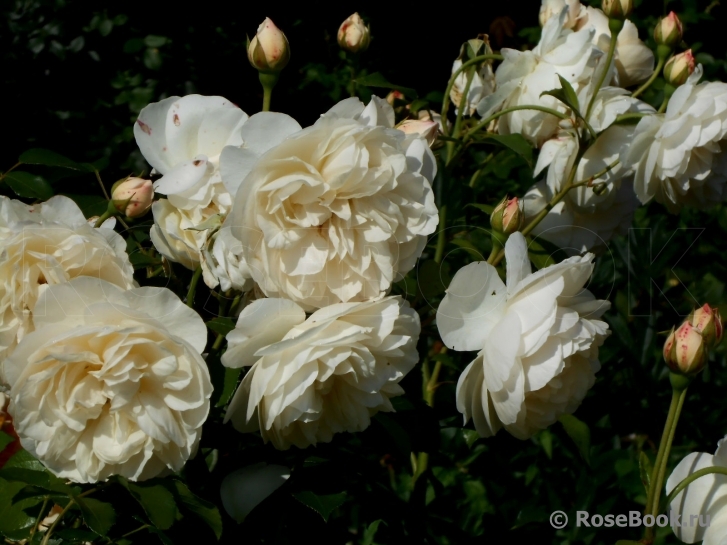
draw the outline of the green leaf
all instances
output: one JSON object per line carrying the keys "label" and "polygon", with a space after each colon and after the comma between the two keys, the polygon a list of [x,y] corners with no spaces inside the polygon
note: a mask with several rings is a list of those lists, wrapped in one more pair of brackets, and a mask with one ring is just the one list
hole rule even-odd
{"label": "green leaf", "polygon": [[43,177],[26,172],[20,171],[13,171],[5,175],[5,180],[8,186],[20,197],[44,200],[51,198],[54,194],[52,187]]}
{"label": "green leaf", "polygon": [[20,490],[26,486],[22,483],[18,482],[9,482],[4,479],[0,478],[0,534],[5,535],[14,534],[25,529],[34,524],[35,519],[26,515],[23,509],[24,505],[20,503],[13,503],[13,499]]}
{"label": "green leaf", "polygon": [[552,435],[550,431],[544,428],[538,435],[540,442],[541,446],[549,460],[552,460],[553,449],[552,442]]}
{"label": "green leaf", "polygon": [[361,545],[374,545],[374,538],[377,532],[379,526],[383,521],[385,525],[386,524],[381,518],[370,523],[364,531],[361,542]]}
{"label": "green leaf", "polygon": [[468,447],[472,448],[476,441],[482,438],[476,430],[462,429],[462,434]]}
{"label": "green leaf", "polygon": [[379,71],[374,73],[358,77],[354,82],[359,85],[371,87],[385,88],[397,90],[401,92],[408,97],[414,99],[418,98],[418,95],[414,89],[400,86],[390,83]]}
{"label": "green leaf", "polygon": [[642,450],[639,455],[639,465],[640,477],[645,490],[648,492],[651,476],[653,469],[651,462],[646,453]]}
{"label": "green leaf", "polygon": [[63,480],[53,475],[46,470],[41,471],[19,467],[5,467],[0,470],[0,477],[9,481],[14,481],[23,483],[47,490],[64,494],[73,494],[73,490],[65,484]]}
{"label": "green leaf", "polygon": [[174,480],[174,486],[179,503],[205,522],[213,531],[218,541],[221,536],[223,528],[221,515],[215,505],[200,498],[192,493],[185,484],[178,480]]}
{"label": "green leaf", "polygon": [[303,491],[293,494],[294,498],[319,513],[326,522],[333,511],[344,503],[347,495],[343,493],[328,495],[317,495],[310,491]]}
{"label": "green leaf", "polygon": [[524,159],[531,169],[533,166],[533,149],[530,143],[520,134],[513,134],[501,135],[489,133],[486,139],[494,141],[501,145],[501,146],[511,150]]}
{"label": "green leaf", "polygon": [[164,46],[167,42],[167,38],[163,36],[151,35],[147,35],[144,39],[144,44],[148,47],[156,48]]}
{"label": "green leaf", "polygon": [[17,468],[28,469],[38,471],[44,471],[46,470],[42,463],[40,462],[24,449],[21,449],[12,456],[4,466],[5,469],[12,468]]}
{"label": "green leaf", "polygon": [[155,534],[160,540],[164,545],[174,545],[174,541],[162,531],[152,526],[146,529],[151,533]]}
{"label": "green leaf", "polygon": [[560,416],[559,420],[568,435],[576,445],[582,457],[586,464],[590,465],[590,430],[587,424],[572,415],[567,414]]}
{"label": "green leaf", "polygon": [[0,452],[2,451],[9,445],[15,441],[15,439],[7,433],[0,431]]}
{"label": "green leaf", "polygon": [[573,111],[573,113],[580,117],[579,102],[576,94],[573,88],[567,80],[558,74],[561,85],[562,88],[545,91],[539,96],[549,95],[564,103],[569,108]]}
{"label": "green leaf", "polygon": [[82,498],[76,497],[75,500],[79,507],[86,525],[94,532],[102,536],[106,536],[115,522],[116,515],[114,507],[111,504],[87,497]]}
{"label": "green leaf", "polygon": [[98,537],[95,533],[81,529],[67,528],[60,530],[54,530],[53,535],[61,539],[65,542],[79,542],[77,543],[93,542]]}
{"label": "green leaf", "polygon": [[123,477],[119,477],[119,481],[130,493],[142,507],[154,526],[161,530],[165,530],[171,527],[175,520],[178,513],[178,510],[174,496],[170,491],[160,484],[137,484],[129,481]]}
{"label": "green leaf", "polygon": [[466,206],[464,207],[473,207],[478,209],[482,211],[488,215],[491,215],[494,210],[495,206],[476,203],[468,203],[464,205]]}
{"label": "green leaf", "polygon": [[225,336],[231,331],[235,328],[235,324],[233,320],[229,318],[225,317],[216,317],[206,322],[207,327],[212,331],[221,335]]}
{"label": "green leaf", "polygon": [[47,149],[39,148],[33,148],[21,154],[18,160],[22,163],[27,164],[43,165],[47,166],[60,167],[75,170],[93,172],[91,165],[85,164],[80,164],[62,155]]}
{"label": "green leaf", "polygon": [[236,389],[242,369],[240,368],[229,368],[225,367],[223,386],[219,399],[214,406],[221,407],[227,404],[230,400]]}
{"label": "green leaf", "polygon": [[161,260],[149,256],[144,254],[139,251],[135,251],[128,257],[131,263],[135,269],[143,268],[149,266],[161,265]]}

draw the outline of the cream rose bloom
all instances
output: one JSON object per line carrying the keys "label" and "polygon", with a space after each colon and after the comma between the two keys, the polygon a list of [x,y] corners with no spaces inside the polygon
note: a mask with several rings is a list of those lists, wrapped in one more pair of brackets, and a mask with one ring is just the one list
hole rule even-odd
{"label": "cream rose bloom", "polygon": [[[577,32],[563,28],[570,10],[565,5],[559,14],[550,18],[543,27],[541,40],[532,51],[520,51],[504,48],[500,51],[504,59],[497,69],[495,75],[497,89],[494,94],[484,98],[476,108],[483,119],[501,108],[529,105],[539,105],[564,113],[568,111],[565,105],[553,97],[541,93],[560,87],[559,75],[568,81],[578,93],[593,77],[597,61],[603,54],[592,42],[595,29],[585,29]],[[517,110],[499,118],[497,131],[502,134],[520,133],[538,147],[559,131],[559,117],[543,112],[534,110]]]}
{"label": "cream rose bloom", "polygon": [[586,16],[586,7],[582,6],[579,0],[542,0],[539,15],[540,26],[543,27],[552,16],[558,17],[564,8],[567,7],[566,17],[563,24],[563,28],[569,29],[573,29],[579,26],[580,19]]}
{"label": "cream rose bloom", "polygon": [[597,300],[584,286],[591,276],[593,254],[571,258],[531,274],[525,238],[517,231],[508,240],[505,247],[507,266],[507,284],[501,281],[495,268],[485,262],[470,263],[456,273],[437,312],[437,324],[444,343],[451,349],[461,351],[478,350],[478,355],[461,374],[457,386],[457,407],[467,422],[471,417],[479,434],[484,437],[493,435],[502,427],[517,438],[524,439],[554,423],[560,415],[574,412],[595,380],[595,373],[599,370],[598,349],[609,333],[607,324],[597,319],[610,307],[608,301]]}
{"label": "cream rose bloom", "polygon": [[135,480],[148,479],[167,471],[179,471],[197,447],[203,423],[207,417],[212,386],[206,364],[200,355],[206,345],[207,333],[202,319],[166,288],[143,287],[125,291],[98,278],[82,277],[45,289],[37,304],[44,312],[35,317],[36,331],[26,336],[6,362],[6,371],[12,385],[10,410],[22,446],[58,476],[78,482],[95,482],[116,474]]}
{"label": "cream rose bloom", "polygon": [[[152,205],[154,224],[150,233],[153,244],[162,255],[192,270],[199,265],[210,234],[210,230],[198,227],[217,215],[223,216],[229,212],[232,204],[232,196],[221,180],[219,169],[220,154],[225,146],[240,146],[244,144],[243,128],[248,118],[247,114],[223,97],[213,96],[188,95],[184,97],[171,97],[149,105],[142,110],[134,127],[134,134],[140,150],[147,160],[162,177],[154,182],[156,192],[166,195],[166,199],[159,200]],[[205,281],[212,288],[220,282],[213,276],[205,275]]]}
{"label": "cream rose bloom", "polygon": [[259,123],[261,127],[255,147],[226,148],[222,155],[221,170],[226,183],[239,186],[229,224],[235,237],[242,241],[244,257],[255,281],[267,296],[291,298],[308,310],[339,302],[369,301],[383,297],[394,283],[412,268],[438,223],[438,215],[431,186],[436,170],[436,163],[425,139],[416,134],[407,135],[393,128],[394,112],[390,105],[376,96],[366,107],[356,98],[343,100],[319,119],[314,125],[303,130],[287,115],[264,112],[252,117],[246,126]]}
{"label": "cream rose bloom", "polygon": [[203,277],[207,285],[214,288],[219,285],[222,291],[227,291],[231,289],[244,292],[250,290],[253,286],[252,276],[242,256],[242,243],[233,236],[229,226],[224,226],[211,235],[208,242],[203,248],[201,264]]}
{"label": "cream rose bloom", "polygon": [[0,383],[4,381],[3,361],[23,337],[34,330],[35,308],[39,297],[49,286],[66,282],[75,277],[90,276],[108,281],[124,289],[134,288],[133,268],[126,253],[126,244],[123,238],[111,229],[104,227],[96,229],[89,224],[78,206],[68,197],[56,196],[46,202],[31,206],[0,196],[0,305]]}
{"label": "cream rose bloom", "polygon": [[684,85],[677,88],[670,100],[665,113],[643,118],[636,127],[632,145],[621,154],[622,163],[635,170],[634,188],[640,201],[644,204],[654,198],[671,212],[677,213],[683,205],[707,210],[727,198],[727,84],[722,82],[697,83],[703,74],[701,64]]}
{"label": "cream rose bloom", "polygon": [[[670,519],[674,521],[676,516],[682,517],[680,527],[673,523],[672,528],[677,538],[686,543],[695,543],[703,540],[703,545],[724,545],[727,534],[727,475],[719,474],[709,474],[698,478],[677,495],[670,505],[671,515]],[[715,466],[727,468],[727,438],[722,438],[714,455],[701,452],[695,452],[688,455],[675,467],[666,484],[667,495],[682,481],[697,471]]]}
{"label": "cream rose bloom", "polygon": [[394,411],[389,399],[404,393],[398,383],[414,366],[418,358],[416,346],[420,331],[419,315],[400,297],[387,297],[376,302],[335,304],[319,310],[306,319],[304,310],[293,302],[285,299],[260,299],[247,306],[239,316],[235,329],[227,335],[228,347],[221,361],[228,367],[250,367],[232,400],[225,417],[240,431],[259,431],[265,442],[271,442],[280,450],[294,445],[301,448],[321,442],[330,442],[334,433],[362,431],[369,426],[371,416],[380,411]]}

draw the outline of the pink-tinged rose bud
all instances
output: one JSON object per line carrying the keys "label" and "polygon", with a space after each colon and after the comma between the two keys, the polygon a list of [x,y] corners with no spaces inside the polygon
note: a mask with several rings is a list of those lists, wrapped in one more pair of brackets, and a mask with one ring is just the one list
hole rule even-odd
{"label": "pink-tinged rose bud", "polygon": [[523,223],[524,217],[518,197],[515,197],[509,200],[506,196],[497,206],[493,211],[490,219],[492,228],[497,231],[508,235],[520,230]]}
{"label": "pink-tinged rose bud", "polygon": [[657,24],[654,30],[654,39],[658,45],[665,45],[671,48],[673,48],[681,42],[683,34],[683,27],[681,22],[675,12],[671,11],[668,15],[660,20]]}
{"label": "pink-tinged rose bud", "polygon": [[129,178],[118,183],[113,187],[111,197],[117,210],[129,218],[137,218],[142,216],[147,213],[151,206],[153,201],[154,195],[153,185],[151,181],[140,178]]}
{"label": "pink-tinged rose bud", "polygon": [[345,20],[339,28],[337,35],[337,40],[340,47],[345,50],[355,53],[366,50],[370,42],[370,28],[364,24],[363,20],[358,13],[354,13]]}
{"label": "pink-tinged rose bud", "polygon": [[439,126],[437,122],[433,121],[413,120],[405,120],[397,126],[398,129],[406,134],[418,134],[426,140],[430,147],[433,145],[437,138],[438,130]]}
{"label": "pink-tinged rose bud", "polygon": [[691,313],[687,320],[689,323],[701,333],[705,343],[709,349],[715,346],[721,341],[723,334],[723,323],[718,309],[705,304]]}
{"label": "pink-tinged rose bud", "polygon": [[609,18],[623,20],[629,16],[633,9],[633,0],[603,0],[602,5],[602,10]]}
{"label": "pink-tinged rose bud", "polygon": [[671,332],[664,346],[664,357],[668,366],[673,372],[686,375],[692,375],[697,373],[703,369],[706,363],[706,355],[705,341],[702,335],[689,321],[685,321],[679,328]]}
{"label": "pink-tinged rose bud", "polygon": [[663,73],[666,81],[675,87],[677,87],[685,83],[690,75],[694,72],[696,64],[691,49],[674,56],[666,63]]}
{"label": "pink-tinged rose bud", "polygon": [[248,57],[249,61],[253,67],[262,72],[279,72],[287,65],[290,58],[290,52],[288,40],[282,31],[276,27],[270,18],[266,18],[258,28],[256,34],[249,43],[248,48]]}
{"label": "pink-tinged rose bud", "polygon": [[393,90],[387,94],[386,99],[387,103],[394,106],[397,101],[405,101],[406,99],[404,94],[397,90]]}

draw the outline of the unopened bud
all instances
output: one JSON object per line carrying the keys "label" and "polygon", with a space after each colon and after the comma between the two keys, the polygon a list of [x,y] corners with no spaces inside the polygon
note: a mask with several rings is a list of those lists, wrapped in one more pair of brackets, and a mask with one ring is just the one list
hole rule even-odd
{"label": "unopened bud", "polygon": [[710,349],[715,346],[721,341],[723,334],[723,325],[720,314],[717,308],[705,304],[701,307],[693,311],[689,316],[687,320],[690,324],[700,332],[706,345]]}
{"label": "unopened bud", "polygon": [[405,101],[406,99],[404,94],[397,90],[393,90],[386,95],[386,101],[389,105],[394,106],[397,102],[401,101]]}
{"label": "unopened bud", "polygon": [[494,230],[508,235],[520,230],[523,224],[524,216],[520,206],[519,199],[515,197],[509,200],[506,196],[497,206],[493,211],[490,218],[491,225]]}
{"label": "unopened bud", "polygon": [[673,86],[677,87],[685,83],[690,75],[695,71],[695,60],[691,49],[674,56],[666,63],[663,73],[666,81]]}
{"label": "unopened bud", "polygon": [[111,197],[115,208],[129,218],[137,218],[142,216],[147,213],[151,206],[153,201],[154,195],[153,185],[151,181],[140,178],[128,178],[115,184],[112,189],[112,193]]}
{"label": "unopened bud", "polygon": [[426,140],[430,147],[433,145],[436,140],[439,126],[437,122],[433,121],[414,120],[410,119],[401,122],[396,128],[405,133],[406,134],[418,134]]}
{"label": "unopened bud", "polygon": [[603,0],[602,5],[602,10],[609,18],[621,20],[625,19],[629,16],[633,9],[633,0]]}
{"label": "unopened bud", "polygon": [[657,24],[654,30],[654,38],[658,46],[659,45],[665,45],[673,49],[677,45],[681,42],[683,34],[683,29],[682,24],[675,12],[671,11],[667,16],[661,19]]}
{"label": "unopened bud", "polygon": [[704,368],[706,361],[706,355],[705,342],[702,335],[689,321],[685,321],[677,330],[673,329],[664,345],[663,354],[668,367],[675,373],[690,375],[696,374]]}
{"label": "unopened bud", "polygon": [[358,13],[354,13],[345,20],[339,28],[337,35],[337,40],[340,47],[345,50],[355,53],[366,50],[370,42],[370,30],[368,26],[364,24],[363,20]]}
{"label": "unopened bud", "polygon": [[266,18],[258,28],[256,34],[248,45],[248,57],[249,61],[253,67],[262,72],[279,72],[286,66],[290,58],[290,51],[288,41],[284,33],[277,28],[270,18]]}

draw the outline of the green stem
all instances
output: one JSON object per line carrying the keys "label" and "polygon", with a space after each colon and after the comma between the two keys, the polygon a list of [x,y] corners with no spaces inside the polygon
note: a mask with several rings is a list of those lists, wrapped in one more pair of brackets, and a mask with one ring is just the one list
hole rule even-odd
{"label": "green stem", "polygon": [[48,545],[51,536],[54,530],[58,524],[67,512],[75,503],[74,499],[70,499],[68,503],[61,512],[49,528],[44,537],[40,545]]}
{"label": "green stem", "polygon": [[192,278],[190,284],[186,299],[186,303],[188,307],[193,308],[195,295],[196,291],[196,287],[202,274],[202,270],[201,266],[198,266],[194,273]]}
{"label": "green stem", "polygon": [[654,115],[650,113],[638,113],[629,113],[620,115],[615,118],[613,125],[618,124],[622,122],[627,121],[634,119],[634,120],[638,120],[649,115]]}
{"label": "green stem", "polygon": [[23,163],[19,162],[17,163],[11,167],[6,171],[4,173],[0,174],[0,181],[2,181],[5,177],[8,174],[22,164]]}
{"label": "green stem", "polygon": [[437,240],[437,244],[434,259],[435,263],[440,263],[442,261],[446,243],[446,211],[447,213],[446,205],[442,205],[439,210],[439,228]]}
{"label": "green stem", "polygon": [[[672,444],[678,422],[686,395],[689,379],[680,375],[676,375],[672,373],[670,377],[672,384],[672,397],[668,414],[650,480],[646,503],[645,515],[651,515],[656,517],[658,513],[662,487],[667,467]],[[652,544],[654,536],[654,526],[646,528],[643,541]]]}
{"label": "green stem", "polygon": [[669,507],[679,493],[683,491],[687,486],[696,480],[706,475],[715,474],[727,475],[727,467],[714,466],[702,469],[691,474],[678,484],[667,497],[665,508]]}
{"label": "green stem", "polygon": [[99,228],[106,220],[115,215],[115,214],[108,210],[107,210],[97,219],[94,225],[95,228]]}
{"label": "green stem", "polygon": [[631,94],[632,98],[636,98],[639,96],[649,88],[660,74],[666,61],[666,57],[662,56],[659,56],[656,67],[651,75],[647,81],[640,87]]}
{"label": "green stem", "polygon": [[263,102],[262,111],[270,111],[271,99],[272,91],[279,78],[279,73],[265,72],[259,71],[259,80],[263,88]]}
{"label": "green stem", "polygon": [[620,159],[616,159],[616,160],[603,169],[592,176],[586,179],[577,182],[572,184],[571,188],[573,188],[589,184],[600,177],[606,174],[614,168],[620,163]]}
{"label": "green stem", "polygon": [[622,20],[614,19],[609,19],[609,28],[611,34],[609,48],[605,65],[600,77],[591,97],[586,111],[585,120],[589,119],[599,91],[603,85],[607,75],[610,71],[611,65],[613,61],[618,35],[625,24]]}
{"label": "green stem", "polygon": [[450,95],[456,79],[462,72],[471,66],[489,60],[503,60],[502,55],[496,54],[488,54],[475,57],[464,63],[451,75],[446,89],[444,95],[441,112],[441,116],[443,121],[442,125],[442,130],[445,136],[448,136],[448,129],[446,121],[445,123],[450,102],[451,102]]}
{"label": "green stem", "polygon": [[40,524],[43,519],[43,514],[47,506],[49,500],[49,496],[44,496],[44,498],[41,509],[31,531],[29,535],[29,540],[32,544],[32,539],[37,531]]}
{"label": "green stem", "polygon": [[[467,99],[475,73],[474,68],[468,75],[467,81],[460,102],[460,106],[458,109],[454,127],[453,129],[452,136],[454,139],[458,139],[461,131],[462,120],[466,109],[468,110],[467,113],[469,116],[469,108],[470,106]],[[447,147],[447,161],[448,165],[453,157],[456,141],[448,141],[446,145]]]}

